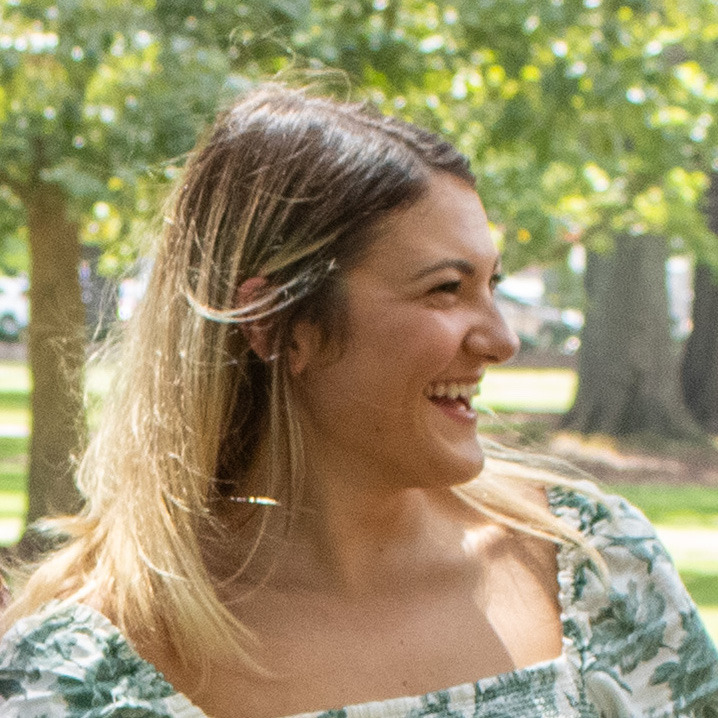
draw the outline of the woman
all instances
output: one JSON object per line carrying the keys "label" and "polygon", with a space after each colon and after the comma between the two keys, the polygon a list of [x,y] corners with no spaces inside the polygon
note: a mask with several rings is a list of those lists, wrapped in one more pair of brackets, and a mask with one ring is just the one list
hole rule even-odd
{"label": "woman", "polygon": [[0,648],[0,713],[9,716],[194,716],[270,718],[309,712],[340,716],[715,716],[718,712],[718,672],[714,649],[654,532],[634,509],[587,486],[576,487],[543,468],[522,466],[507,458],[484,461],[471,402],[486,367],[510,358],[518,343],[493,304],[501,266],[467,162],[451,146],[426,131],[357,107],[270,85],[251,92],[218,120],[208,141],[192,157],[171,205],[143,306],[133,322],[104,419],[80,467],[77,480],[88,502],[81,516],[60,526],[71,539],[36,570],[5,615],[6,633]]}

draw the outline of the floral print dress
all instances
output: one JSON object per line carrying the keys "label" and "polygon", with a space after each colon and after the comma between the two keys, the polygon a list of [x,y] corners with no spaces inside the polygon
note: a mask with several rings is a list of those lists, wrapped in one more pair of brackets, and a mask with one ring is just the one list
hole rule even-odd
{"label": "floral print dress", "polygon": [[[593,499],[590,493],[556,488],[548,493],[553,512],[580,530],[602,554],[610,570],[610,585],[603,584],[585,555],[569,545],[559,549],[559,580],[564,640],[560,658],[490,678],[425,694],[302,714],[306,718],[718,718],[718,656],[670,560],[652,528],[640,512],[615,496]],[[54,602],[43,611],[18,622],[0,642],[0,717],[14,718],[208,718],[177,691],[146,661],[105,617],[85,605]]]}

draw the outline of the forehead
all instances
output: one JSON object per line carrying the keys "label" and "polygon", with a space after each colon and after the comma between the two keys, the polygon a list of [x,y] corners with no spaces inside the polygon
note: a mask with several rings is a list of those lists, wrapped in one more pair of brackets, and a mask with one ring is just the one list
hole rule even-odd
{"label": "forehead", "polygon": [[375,238],[363,263],[367,267],[373,265],[397,273],[414,274],[432,263],[455,259],[467,261],[479,268],[486,266],[493,267],[499,255],[490,234],[487,217],[477,193],[462,181],[450,175],[434,174],[429,182],[429,189],[420,200],[407,208],[396,211],[382,221],[374,230]]}

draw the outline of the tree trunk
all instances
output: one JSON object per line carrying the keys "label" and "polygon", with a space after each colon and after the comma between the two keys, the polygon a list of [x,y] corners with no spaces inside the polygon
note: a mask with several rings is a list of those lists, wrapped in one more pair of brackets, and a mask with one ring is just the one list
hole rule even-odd
{"label": "tree trunk", "polygon": [[586,434],[599,433],[615,436],[646,434],[678,439],[698,439],[701,435],[682,404],[679,389],[677,359],[670,333],[665,270],[668,244],[660,238],[619,236],[616,240],[614,252],[607,256],[589,253],[586,272],[587,312],[579,359],[579,384],[575,403],[563,419],[563,426]]}
{"label": "tree trunk", "polygon": [[688,410],[697,423],[710,434],[718,434],[718,283],[711,268],[705,265],[700,264],[696,267],[694,283],[693,329],[687,341],[681,369],[681,375],[683,395]]}
{"label": "tree trunk", "polygon": [[28,347],[32,385],[32,426],[28,483],[29,506],[28,523],[42,516],[75,512],[79,507],[79,498],[73,480],[73,459],[83,447],[86,435],[83,402],[83,376],[85,353],[85,313],[81,298],[78,274],[80,251],[79,226],[68,218],[66,199],[59,188],[39,182],[26,196],[31,266],[30,282],[31,316]]}
{"label": "tree trunk", "polygon": [[[694,281],[693,329],[686,343],[681,370],[681,380],[684,400],[689,411],[697,423],[709,433],[718,434],[718,280],[714,271],[705,264],[699,263],[696,268]],[[707,197],[708,228],[718,236],[718,174],[713,173]]]}

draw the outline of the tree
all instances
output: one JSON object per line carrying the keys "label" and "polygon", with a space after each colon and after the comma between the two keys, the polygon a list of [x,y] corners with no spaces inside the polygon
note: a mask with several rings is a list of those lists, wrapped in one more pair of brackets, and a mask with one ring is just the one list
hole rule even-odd
{"label": "tree", "polygon": [[718,283],[715,276],[715,269],[705,264],[698,264],[695,271],[693,317],[694,328],[686,344],[681,370],[682,390],[686,406],[697,423],[706,431],[714,435],[718,434],[718,331],[716,327],[716,317],[718,317]]}
{"label": "tree", "polygon": [[[30,521],[44,514],[74,510],[78,504],[72,481],[72,456],[82,450],[85,434],[82,374],[86,341],[84,311],[77,277],[81,240],[113,242],[126,236],[132,210],[155,192],[162,172],[170,178],[175,170],[168,158],[178,157],[193,145],[198,126],[215,112],[222,94],[234,93],[239,77],[232,72],[240,54],[232,42],[232,31],[241,20],[235,3],[206,2],[198,9],[196,3],[102,1],[7,0],[0,5],[0,80],[0,199],[6,211],[24,211],[30,255],[31,315],[29,338],[33,420],[28,481]],[[267,13],[277,21],[283,21],[282,10],[267,2]]]}
{"label": "tree", "polygon": [[[718,237],[712,246],[712,256],[700,256],[695,270],[693,314],[693,330],[686,344],[681,369],[681,381],[684,400],[695,421],[709,433],[718,435],[718,327],[717,323],[718,307]],[[707,198],[707,211],[709,228],[718,235],[718,176],[714,172]]]}
{"label": "tree", "polygon": [[580,384],[574,405],[564,419],[565,423],[586,433],[598,433],[620,436],[642,432],[679,439],[696,439],[700,435],[681,403],[678,384],[674,379],[677,369],[677,360],[669,330],[665,267],[668,247],[663,239],[643,235],[639,237],[617,237],[614,252],[601,254],[588,253],[586,287],[589,300],[586,325],[582,335],[582,351],[579,357],[579,373],[584,379]]}

